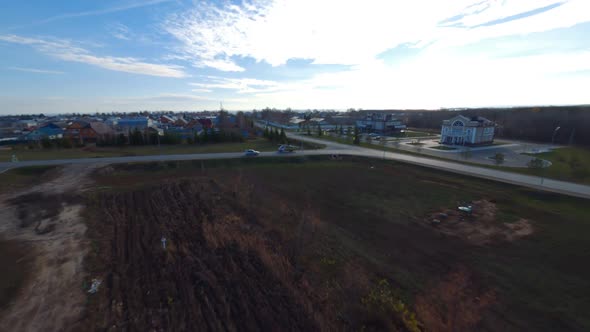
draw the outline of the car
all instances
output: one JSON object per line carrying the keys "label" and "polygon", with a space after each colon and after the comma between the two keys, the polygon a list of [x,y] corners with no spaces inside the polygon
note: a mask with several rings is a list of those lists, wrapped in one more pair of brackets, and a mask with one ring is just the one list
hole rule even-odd
{"label": "car", "polygon": [[259,151],[251,149],[249,149],[245,151],[245,156],[257,156],[261,153]]}
{"label": "car", "polygon": [[281,145],[278,150],[279,153],[287,153],[294,152],[296,148],[294,146],[288,145]]}

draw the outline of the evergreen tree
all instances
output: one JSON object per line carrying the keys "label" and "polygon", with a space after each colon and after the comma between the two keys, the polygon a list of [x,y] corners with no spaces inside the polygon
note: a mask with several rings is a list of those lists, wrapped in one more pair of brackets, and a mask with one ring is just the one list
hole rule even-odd
{"label": "evergreen tree", "polygon": [[354,131],[354,135],[353,142],[355,145],[359,145],[360,143],[360,132],[357,126],[356,128],[355,126]]}
{"label": "evergreen tree", "polygon": [[287,142],[287,138],[286,134],[284,130],[284,128],[281,128],[280,136],[280,140],[283,144]]}

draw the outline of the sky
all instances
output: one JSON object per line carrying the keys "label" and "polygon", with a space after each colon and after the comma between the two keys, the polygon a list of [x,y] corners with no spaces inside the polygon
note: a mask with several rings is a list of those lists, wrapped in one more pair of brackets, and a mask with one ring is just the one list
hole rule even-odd
{"label": "sky", "polygon": [[226,110],[249,110],[267,107],[301,109],[430,109],[462,107],[590,104],[590,0],[287,0],[241,1],[181,0],[52,0],[5,1],[0,12],[0,114],[94,112],[157,110],[216,110],[222,104]]}

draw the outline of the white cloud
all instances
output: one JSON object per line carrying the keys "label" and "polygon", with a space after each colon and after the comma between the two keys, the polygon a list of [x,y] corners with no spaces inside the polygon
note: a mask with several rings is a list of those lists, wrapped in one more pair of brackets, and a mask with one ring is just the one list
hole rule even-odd
{"label": "white cloud", "polygon": [[376,0],[369,3],[361,0],[342,1],[338,0],[287,0],[281,1],[246,2],[242,7],[227,3],[221,7],[210,2],[198,2],[193,10],[170,16],[164,25],[165,29],[182,43],[180,52],[193,58],[195,65],[202,67],[207,66],[226,71],[235,71],[243,69],[232,61],[232,57],[251,57],[259,61],[265,61],[275,66],[284,64],[290,59],[313,59],[316,64],[343,64],[352,65],[372,61],[377,55],[402,43],[428,43],[448,40],[471,42],[490,37],[545,31],[590,21],[590,3],[586,0],[572,0],[548,12],[498,25],[473,29],[454,27],[440,27],[441,22],[453,16],[461,17],[456,22],[472,26],[505,18],[553,4],[556,0],[490,0],[486,1],[476,0],[443,1],[435,0],[414,0],[402,1]]}
{"label": "white cloud", "polygon": [[63,71],[59,71],[42,69],[33,68],[17,67],[8,67],[5,69],[17,71],[34,73],[47,74],[64,74],[64,72]]}
{"label": "white cloud", "polygon": [[136,74],[165,77],[181,78],[188,76],[180,66],[174,65],[148,63],[135,58],[127,57],[98,56],[91,54],[88,50],[74,45],[69,41],[57,39],[47,40],[25,37],[14,35],[0,35],[0,41],[32,46],[41,52],[59,59],[67,61],[83,63],[100,67],[105,69]]}
{"label": "white cloud", "polygon": [[267,92],[279,90],[283,86],[277,82],[269,80],[263,80],[251,78],[228,78],[216,76],[205,76],[203,82],[190,83],[191,85],[196,86],[202,89],[217,89],[232,90],[238,93],[254,93]]}
{"label": "white cloud", "polygon": [[[279,107],[325,108],[370,107],[437,107],[586,102],[578,84],[589,79],[583,76],[577,79],[555,78],[560,73],[577,72],[589,69],[590,57],[582,48],[564,53],[543,51],[524,57],[500,57],[484,52],[462,53],[458,47],[493,38],[541,33],[590,21],[590,0],[568,0],[558,4],[556,0],[460,0],[456,1],[420,0],[395,1],[377,0],[369,2],[359,0],[341,1],[286,0],[280,1],[246,2],[240,7],[228,3],[217,5],[210,2],[198,2],[193,10],[170,16],[163,27],[181,43],[177,56],[193,62],[197,66],[218,68],[207,62],[217,60],[238,65],[234,60],[241,57],[249,57],[276,66],[285,64],[289,59],[311,59],[313,64],[340,64],[352,66],[350,70],[316,75],[309,79],[285,82],[214,77],[195,84],[198,88],[217,89],[229,96],[233,93],[249,94],[249,106],[273,105]],[[380,54],[395,47],[409,44],[422,49],[417,55],[413,55],[398,66],[389,66],[377,59]],[[534,15],[525,16],[535,10],[540,11]],[[544,12],[538,9],[554,7]]]}
{"label": "white cloud", "polygon": [[128,27],[125,25],[121,23],[115,23],[108,26],[108,29],[112,36],[118,39],[123,40],[130,40],[131,38],[131,33]]}

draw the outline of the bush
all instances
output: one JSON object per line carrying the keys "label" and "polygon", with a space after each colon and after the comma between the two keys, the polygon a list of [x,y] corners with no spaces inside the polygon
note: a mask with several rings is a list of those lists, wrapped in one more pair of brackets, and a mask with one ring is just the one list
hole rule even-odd
{"label": "bush", "polygon": [[43,149],[48,149],[52,147],[52,143],[50,139],[46,137],[43,137],[40,142]]}
{"label": "bush", "polygon": [[539,169],[543,168],[544,164],[544,162],[542,159],[538,158],[533,158],[535,159],[530,160],[527,166],[532,169]]}
{"label": "bush", "polygon": [[505,157],[503,153],[496,153],[494,157],[492,158],[494,159],[496,164],[499,165],[503,164],[505,159]]}
{"label": "bush", "polygon": [[411,312],[407,305],[401,300],[399,294],[394,288],[390,286],[387,280],[383,279],[378,282],[378,284],[370,290],[369,294],[361,299],[362,303],[369,315],[379,318],[385,326],[392,324],[396,326],[402,325],[407,331],[414,332],[420,332],[419,323],[416,318],[415,313]]}

